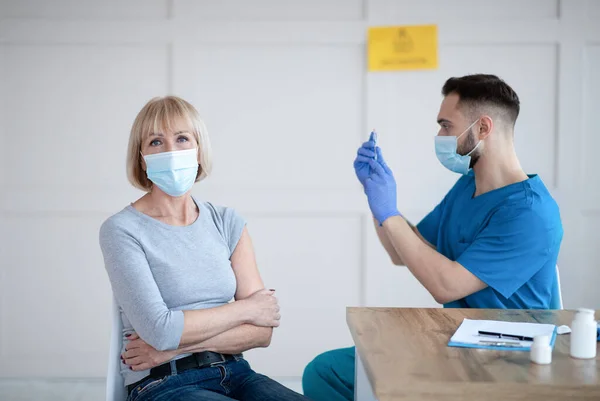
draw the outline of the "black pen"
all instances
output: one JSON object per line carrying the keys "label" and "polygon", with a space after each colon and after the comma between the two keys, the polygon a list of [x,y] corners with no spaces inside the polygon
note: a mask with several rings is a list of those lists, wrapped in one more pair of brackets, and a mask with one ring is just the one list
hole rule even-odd
{"label": "black pen", "polygon": [[478,331],[479,336],[480,335],[491,336],[499,338],[509,338],[516,339],[522,341],[533,341],[532,337],[523,336],[519,335],[506,334],[494,332],[482,331]]}

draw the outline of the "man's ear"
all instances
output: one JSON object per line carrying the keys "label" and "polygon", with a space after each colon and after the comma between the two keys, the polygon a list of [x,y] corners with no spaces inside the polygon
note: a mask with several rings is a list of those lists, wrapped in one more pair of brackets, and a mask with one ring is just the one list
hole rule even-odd
{"label": "man's ear", "polygon": [[481,140],[485,139],[492,133],[494,125],[492,118],[486,115],[485,115],[480,118],[480,120],[478,126],[479,131],[477,132],[476,133],[480,141]]}

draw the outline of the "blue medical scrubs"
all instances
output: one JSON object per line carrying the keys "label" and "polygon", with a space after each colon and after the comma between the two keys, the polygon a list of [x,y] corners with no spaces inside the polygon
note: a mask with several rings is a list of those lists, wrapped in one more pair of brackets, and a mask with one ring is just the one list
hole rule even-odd
{"label": "blue medical scrubs", "polygon": [[[475,176],[471,173],[460,178],[438,206],[416,226],[422,236],[446,257],[459,263],[489,286],[484,289],[459,300],[448,303],[443,307],[478,308],[545,309],[551,308],[553,295],[557,292],[556,264],[563,233],[559,208],[538,175],[529,176],[527,180],[500,188],[475,197]],[[318,356],[306,367],[303,377],[304,394],[315,401],[353,401],[354,373],[354,347],[325,352]]]}
{"label": "blue medical scrubs", "polygon": [[422,236],[437,248],[438,252],[459,263],[489,286],[464,298],[443,306],[448,307],[476,308],[549,309],[556,280],[556,264],[563,233],[558,206],[538,176],[534,175],[525,181],[509,185],[474,197],[476,179],[470,174],[460,178],[440,204],[419,223],[417,227]]}

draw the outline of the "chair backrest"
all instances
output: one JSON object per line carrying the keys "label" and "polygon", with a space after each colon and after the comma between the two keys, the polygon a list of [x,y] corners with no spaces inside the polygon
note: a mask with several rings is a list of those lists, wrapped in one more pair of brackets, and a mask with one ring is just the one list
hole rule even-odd
{"label": "chair backrest", "polygon": [[112,307],[112,322],[111,337],[109,351],[106,385],[106,401],[126,401],[127,397],[127,393],[124,385],[124,381],[120,371],[120,357],[122,346],[123,326],[118,305],[113,296]]}
{"label": "chair backrest", "polygon": [[553,286],[552,292],[551,296],[552,296],[550,303],[550,309],[563,309],[563,305],[561,289],[559,272],[558,265],[556,265],[556,280]]}

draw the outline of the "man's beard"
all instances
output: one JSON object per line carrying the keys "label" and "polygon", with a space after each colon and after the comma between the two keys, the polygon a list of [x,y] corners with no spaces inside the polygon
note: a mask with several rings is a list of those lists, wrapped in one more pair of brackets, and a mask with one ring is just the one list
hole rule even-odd
{"label": "man's beard", "polygon": [[[457,149],[457,153],[461,155],[465,155],[474,149],[478,144],[475,138],[475,135],[471,129],[468,134],[461,146]],[[481,155],[481,149],[479,146],[474,152],[470,154],[470,163],[469,167],[472,169],[479,159]]]}

